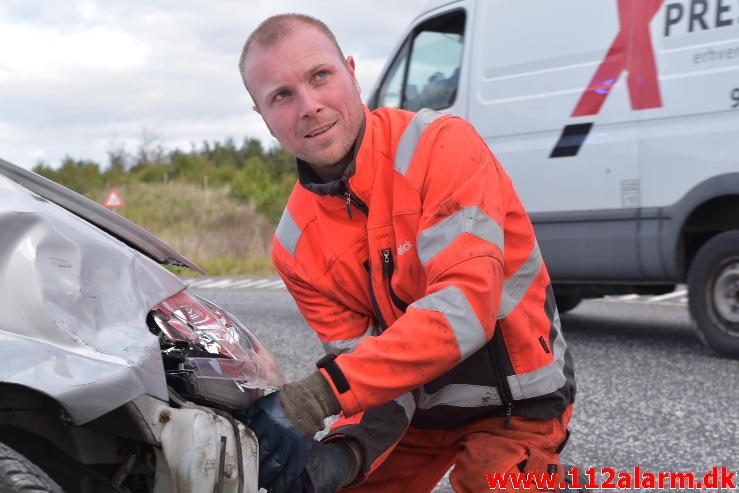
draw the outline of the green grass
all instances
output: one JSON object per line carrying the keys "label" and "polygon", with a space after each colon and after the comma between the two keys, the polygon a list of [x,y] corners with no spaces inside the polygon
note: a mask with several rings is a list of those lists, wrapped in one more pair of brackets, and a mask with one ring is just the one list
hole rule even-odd
{"label": "green grass", "polygon": [[[275,273],[270,260],[271,240],[276,226],[254,210],[254,206],[236,202],[229,197],[229,188],[209,189],[190,184],[172,183],[141,183],[122,186],[117,188],[126,205],[117,212],[155,235],[205,270],[208,275],[271,275]],[[108,193],[107,189],[90,192],[88,196],[99,203],[103,202]],[[172,269],[180,275],[196,275],[193,271],[186,269]]]}
{"label": "green grass", "polygon": [[[238,258],[226,257],[205,259],[201,261],[190,259],[197,265],[205,271],[207,275],[239,275],[272,276],[277,274],[272,264],[270,255],[263,257],[254,257]],[[200,274],[190,269],[172,266],[166,267],[178,275],[186,277],[199,276]]]}

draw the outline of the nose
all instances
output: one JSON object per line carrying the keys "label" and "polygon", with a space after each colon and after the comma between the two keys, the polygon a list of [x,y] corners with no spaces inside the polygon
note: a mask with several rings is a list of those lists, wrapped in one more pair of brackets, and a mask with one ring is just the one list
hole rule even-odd
{"label": "nose", "polygon": [[309,89],[305,89],[301,95],[301,100],[302,104],[301,111],[301,116],[307,119],[317,117],[323,110],[323,106],[316,91]]}

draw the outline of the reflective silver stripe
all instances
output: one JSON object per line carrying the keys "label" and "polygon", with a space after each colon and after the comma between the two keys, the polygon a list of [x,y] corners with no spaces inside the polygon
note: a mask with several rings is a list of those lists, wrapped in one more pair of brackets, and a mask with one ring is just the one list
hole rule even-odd
{"label": "reflective silver stripe", "polygon": [[450,286],[439,291],[424,297],[411,304],[412,308],[439,312],[445,317],[455,336],[462,360],[465,359],[485,344],[485,335],[481,324],[463,292],[455,286]]}
{"label": "reflective silver stripe", "polygon": [[[566,384],[566,377],[563,371],[565,360],[566,343],[561,331],[561,324],[558,312],[555,310],[552,323],[556,336],[552,349],[554,360],[550,363],[531,372],[513,375],[507,377],[513,399],[518,400],[531,398],[552,393]],[[536,242],[529,257],[514,275],[504,282],[498,319],[505,317],[513,311],[521,300],[542,268],[542,257],[539,247]]]}
{"label": "reflective silver stripe", "polygon": [[512,375],[507,377],[513,399],[516,400],[526,399],[548,394],[553,392],[565,385],[566,379],[563,370],[565,363],[565,353],[567,346],[561,331],[561,325],[558,312],[555,309],[554,316],[553,325],[556,335],[552,350],[555,359],[550,363],[531,372],[516,375]]}
{"label": "reflective silver stripe", "polygon": [[461,209],[438,223],[422,231],[418,237],[418,250],[421,261],[424,265],[432,258],[454,241],[458,237],[464,233],[469,233],[498,247],[501,252],[503,251],[503,231],[500,225],[477,206],[472,206]]}
{"label": "reflective silver stripe", "polygon": [[407,418],[409,423],[411,422],[414,413],[416,408],[415,400],[411,392],[409,392],[393,400],[397,403],[402,407]]}
{"label": "reflective silver stripe", "polygon": [[302,233],[302,231],[294,221],[286,207],[283,212],[276,231],[276,235],[278,240],[282,245],[290,254],[293,257],[295,257],[296,246]]}
{"label": "reflective silver stripe", "polygon": [[[515,401],[546,395],[556,391],[566,384],[566,377],[563,371],[565,363],[565,354],[567,346],[561,331],[561,324],[558,312],[555,311],[553,325],[556,335],[553,347],[554,361],[549,364],[531,372],[507,377],[512,396]],[[502,405],[502,401],[496,387],[459,384],[449,384],[433,394],[425,393],[421,387],[420,395],[417,407],[423,410],[442,405],[461,407],[480,407]]]}
{"label": "reflective silver stripe", "polygon": [[535,243],[532,252],[529,257],[519,269],[508,279],[503,284],[499,313],[497,318],[500,319],[506,316],[512,312],[527,292],[534,279],[541,271],[542,263],[542,258],[538,243]]}
{"label": "reflective silver stripe", "polygon": [[425,108],[419,111],[411,120],[399,140],[395,155],[394,166],[397,171],[404,175],[407,171],[419,140],[423,132],[427,126],[442,114],[432,110]]}
{"label": "reflective silver stripe", "polygon": [[435,406],[444,405],[460,407],[481,407],[499,405],[503,404],[497,389],[491,386],[483,386],[463,384],[450,384],[431,394],[425,393],[422,388],[418,404],[418,409],[426,410]]}
{"label": "reflective silver stripe", "polygon": [[355,338],[343,340],[339,340],[327,342],[322,342],[324,350],[327,354],[336,354],[338,355],[344,353],[352,352],[359,342],[367,337],[378,334],[380,332],[374,327],[370,326],[363,335]]}

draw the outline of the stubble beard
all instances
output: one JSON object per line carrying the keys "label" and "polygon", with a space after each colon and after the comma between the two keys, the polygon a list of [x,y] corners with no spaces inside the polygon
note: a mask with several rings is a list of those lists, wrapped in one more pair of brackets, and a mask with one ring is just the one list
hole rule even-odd
{"label": "stubble beard", "polygon": [[353,146],[353,142],[342,142],[338,150],[330,156],[323,159],[318,159],[317,156],[307,156],[301,159],[309,164],[324,182],[335,180],[341,177],[346,167],[351,159],[351,153]]}

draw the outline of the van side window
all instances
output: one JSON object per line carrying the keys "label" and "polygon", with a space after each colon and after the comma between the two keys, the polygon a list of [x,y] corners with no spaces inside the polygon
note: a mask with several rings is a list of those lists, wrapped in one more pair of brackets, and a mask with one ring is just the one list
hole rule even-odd
{"label": "van side window", "polygon": [[434,18],[418,26],[411,36],[404,44],[393,63],[378,93],[378,106],[400,107],[412,111],[417,111],[424,107],[438,110],[450,107],[454,102],[456,97],[463,52],[465,15],[464,11],[456,11],[445,15]]}
{"label": "van side window", "polygon": [[401,97],[406,65],[410,42],[406,41],[400,51],[389,70],[386,79],[380,89],[378,98],[379,106],[383,106],[397,108],[401,108]]}

